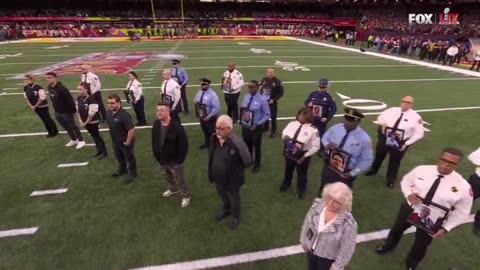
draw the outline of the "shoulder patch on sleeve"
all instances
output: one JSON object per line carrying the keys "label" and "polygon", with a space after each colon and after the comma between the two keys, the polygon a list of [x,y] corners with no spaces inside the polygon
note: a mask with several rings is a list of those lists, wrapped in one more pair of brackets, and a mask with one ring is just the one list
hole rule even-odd
{"label": "shoulder patch on sleeve", "polygon": [[420,118],[417,122],[419,123],[417,124],[423,124],[423,119]]}
{"label": "shoulder patch on sleeve", "polygon": [[138,87],[141,87],[142,85],[140,83],[136,86]]}

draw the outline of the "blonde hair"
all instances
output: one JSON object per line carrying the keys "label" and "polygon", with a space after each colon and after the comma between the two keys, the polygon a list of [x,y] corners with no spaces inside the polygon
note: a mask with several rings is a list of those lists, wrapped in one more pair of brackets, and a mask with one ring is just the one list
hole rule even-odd
{"label": "blonde hair", "polygon": [[324,187],[322,194],[322,200],[326,201],[330,200],[334,200],[342,204],[342,212],[346,211],[351,212],[352,210],[352,203],[353,199],[352,190],[345,184],[341,182],[334,182],[336,183],[329,184]]}
{"label": "blonde hair", "polygon": [[228,128],[232,129],[233,127],[233,120],[227,115],[222,115],[220,116],[219,116],[216,122],[218,123],[222,123],[227,125]]}

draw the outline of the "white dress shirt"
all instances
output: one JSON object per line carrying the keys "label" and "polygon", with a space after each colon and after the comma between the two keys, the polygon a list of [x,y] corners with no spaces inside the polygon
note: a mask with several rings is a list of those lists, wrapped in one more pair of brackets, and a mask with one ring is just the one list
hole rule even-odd
{"label": "white dress shirt", "polygon": [[[455,209],[450,211],[448,216],[442,227],[449,231],[462,223],[469,215],[472,207],[473,199],[473,195],[471,192],[471,186],[461,175],[454,171],[448,175],[445,175],[440,181],[440,183],[431,201],[433,202],[450,209],[454,208]],[[433,184],[438,177],[439,173],[436,165],[423,165],[415,168],[404,176],[401,182],[401,189],[406,199],[411,193],[418,193],[420,197],[425,198],[425,197]]]}
{"label": "white dress shirt", "polygon": [[[310,124],[303,124],[303,125],[296,139],[299,142],[303,143],[303,147],[302,151],[308,151],[304,154],[305,158],[312,156],[320,149],[320,140],[317,127],[316,128]],[[282,139],[289,137],[290,139],[294,139],[294,136],[301,124],[297,121],[291,121],[285,128],[282,132]]]}
{"label": "white dress shirt", "polygon": [[101,83],[99,77],[95,74],[91,72],[87,72],[87,74],[81,74],[81,81],[82,83],[86,83],[90,85],[90,90],[92,95],[97,92],[100,91],[101,87]]}
{"label": "white dress shirt", "polygon": [[478,149],[469,155],[468,158],[477,168],[476,169],[476,173],[479,177],[480,175],[480,148],[478,148]]}
{"label": "white dress shirt", "polygon": [[161,94],[165,94],[171,96],[173,100],[173,105],[172,110],[176,108],[177,105],[181,98],[181,93],[179,84],[174,80],[171,77],[169,80],[165,80],[162,82],[160,95]]}
{"label": "white dress shirt", "polygon": [[[398,129],[404,130],[404,139],[407,146],[412,144],[421,139],[424,135],[423,121],[421,117],[418,113],[411,109],[410,109],[405,112],[403,112],[403,116],[398,126]],[[384,111],[379,115],[376,123],[384,128],[386,127],[393,128],[397,120],[401,115],[402,112],[400,107],[393,107]],[[382,131],[385,132],[385,130]]]}
{"label": "white dress shirt", "polygon": [[132,100],[132,102],[134,101],[135,103],[139,101],[143,94],[143,91],[142,86],[138,81],[136,78],[134,81],[128,81],[127,86],[127,91],[131,92],[133,94],[134,100]]}
{"label": "white dress shirt", "polygon": [[224,72],[222,82],[225,84],[222,86],[222,90],[224,93],[231,94],[235,94],[240,92],[242,87],[243,87],[244,83],[243,75],[236,69],[231,72],[228,71],[228,70]]}

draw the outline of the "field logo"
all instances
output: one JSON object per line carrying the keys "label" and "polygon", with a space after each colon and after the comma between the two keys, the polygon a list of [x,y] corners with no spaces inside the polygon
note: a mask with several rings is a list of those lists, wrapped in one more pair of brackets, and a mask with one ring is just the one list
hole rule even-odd
{"label": "field logo", "polygon": [[155,54],[154,58],[156,58],[164,60],[182,59],[188,58],[186,57],[188,56],[181,54],[177,54],[165,53]]}
{"label": "field logo", "polygon": [[[347,107],[363,111],[374,111],[383,110],[387,108],[387,104],[381,101],[366,99],[353,99],[340,93],[336,94],[343,100],[342,104]],[[424,131],[428,132],[432,131],[427,128],[424,127]],[[430,126],[431,124],[429,123],[424,121],[423,123]],[[377,124],[377,121],[373,121],[374,124]]]}
{"label": "field logo", "polygon": [[438,14],[438,22],[437,19],[437,14],[431,13],[417,13],[419,14],[414,13],[408,14],[408,21],[409,25],[416,24],[422,25],[427,24],[453,25],[458,25],[459,23],[459,14],[457,13],[450,13],[450,9],[448,7]]}
{"label": "field logo", "polygon": [[271,54],[272,52],[265,49],[261,49],[251,48],[250,51],[256,54],[260,54],[264,53]]}
{"label": "field logo", "polygon": [[300,66],[298,63],[290,62],[284,62],[276,60],[275,63],[276,66],[278,66],[282,67],[283,70],[290,71],[310,71],[310,69],[304,66]]}

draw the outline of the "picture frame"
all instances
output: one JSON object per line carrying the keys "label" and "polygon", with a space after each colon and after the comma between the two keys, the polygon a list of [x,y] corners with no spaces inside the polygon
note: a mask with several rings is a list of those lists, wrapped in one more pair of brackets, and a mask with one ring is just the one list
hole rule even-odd
{"label": "picture frame", "polygon": [[170,103],[170,108],[172,108],[174,102],[173,101],[173,97],[164,93],[162,93],[161,96],[162,101],[167,102],[169,105]]}
{"label": "picture frame", "polygon": [[424,198],[420,198],[423,202],[413,206],[412,205],[412,210],[406,221],[413,225],[419,229],[426,231],[429,235],[433,235],[440,229],[449,213],[450,209],[441,205],[437,204],[433,202],[428,205],[424,203],[423,204]]}
{"label": "picture frame", "polygon": [[393,128],[387,127],[385,130],[385,144],[388,148],[389,147],[396,149],[400,149],[403,145],[404,141],[404,137],[405,131],[401,129],[397,129],[394,136],[392,136]]}
{"label": "picture frame", "polygon": [[129,90],[124,90],[125,98],[127,102],[127,103],[131,103],[134,99],[133,91]]}
{"label": "picture frame", "polygon": [[313,105],[312,108],[313,117],[317,119],[323,118],[322,117],[322,115],[323,107],[319,105]]}
{"label": "picture frame", "polygon": [[232,91],[231,86],[231,79],[229,78],[225,78],[225,76],[222,80],[222,90],[227,92],[231,92]]}
{"label": "picture frame", "polygon": [[206,106],[205,104],[197,103],[195,103],[196,118],[203,119],[208,116]]}
{"label": "picture frame", "polygon": [[296,162],[301,159],[304,155],[306,151],[303,150],[304,143],[302,143],[296,140],[291,139],[287,139],[284,143],[284,147],[283,154],[285,157],[290,159]]}
{"label": "picture frame", "polygon": [[242,108],[241,111],[241,121],[240,121],[242,126],[247,128],[251,128],[253,126],[255,113],[252,111],[246,108]]}
{"label": "picture frame", "polygon": [[341,149],[336,148],[329,151],[328,163],[330,168],[338,173],[344,174],[343,173],[348,173],[348,166],[351,158],[351,154]]}

